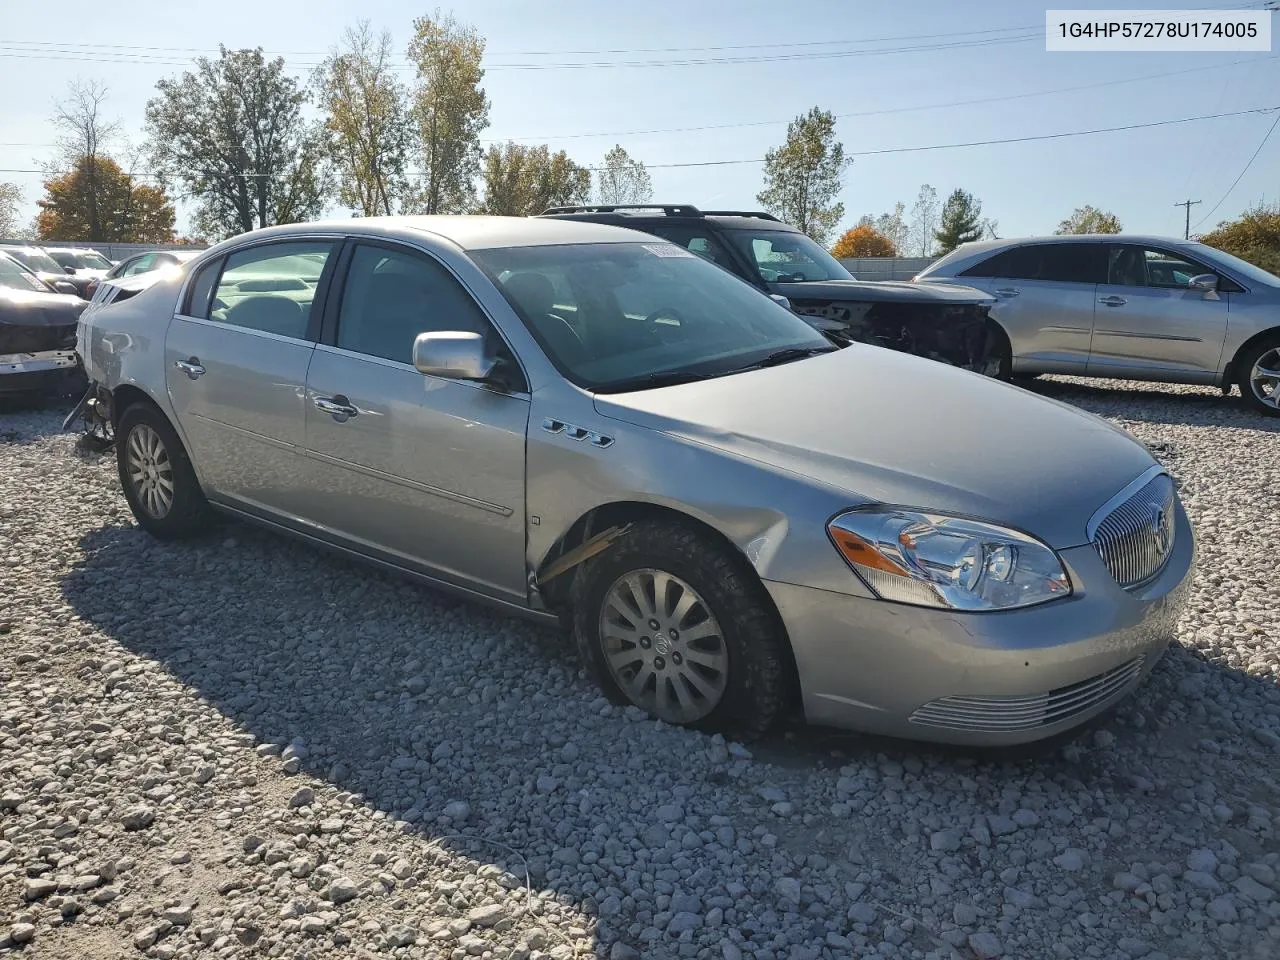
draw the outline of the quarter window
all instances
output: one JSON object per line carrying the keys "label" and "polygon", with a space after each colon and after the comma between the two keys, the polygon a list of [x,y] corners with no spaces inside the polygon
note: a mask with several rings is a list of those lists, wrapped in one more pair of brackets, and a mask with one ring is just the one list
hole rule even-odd
{"label": "quarter window", "polygon": [[312,307],[324,268],[333,252],[333,243],[308,241],[272,244],[232,253],[227,259],[216,289],[208,315],[209,319],[248,329],[299,339],[307,339]]}
{"label": "quarter window", "polygon": [[336,346],[355,352],[411,364],[414,339],[421,333],[452,331],[474,332],[491,337],[490,323],[472,297],[442,265],[427,256],[365,244],[356,247],[350,263],[338,319]]}

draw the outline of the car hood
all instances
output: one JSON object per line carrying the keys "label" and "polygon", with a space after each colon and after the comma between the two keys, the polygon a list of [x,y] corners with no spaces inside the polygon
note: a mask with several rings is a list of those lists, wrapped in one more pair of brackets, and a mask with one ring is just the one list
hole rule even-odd
{"label": "car hood", "polygon": [[908,303],[951,304],[995,303],[992,295],[973,287],[953,284],[933,284],[891,281],[829,280],[781,283],[773,284],[774,289],[792,301],[819,300]]}
{"label": "car hood", "polygon": [[74,345],[74,336],[79,316],[86,305],[85,301],[71,295],[18,290],[0,287],[0,354],[22,353],[64,348]]}
{"label": "car hood", "polygon": [[1094,511],[1155,462],[1145,448],[1130,436],[1093,415],[1003,383],[936,362],[885,349],[857,344],[844,349],[788,364],[686,384],[624,394],[597,394],[596,409],[605,416],[722,450],[850,493],[850,506],[869,500],[968,515],[1020,528],[1059,549],[1087,543],[1086,526]]}

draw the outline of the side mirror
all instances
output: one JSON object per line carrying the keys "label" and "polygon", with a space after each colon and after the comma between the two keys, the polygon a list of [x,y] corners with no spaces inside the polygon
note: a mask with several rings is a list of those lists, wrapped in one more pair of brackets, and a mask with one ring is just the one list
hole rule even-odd
{"label": "side mirror", "polygon": [[1188,288],[1205,292],[1216,292],[1218,285],[1218,278],[1216,275],[1207,273],[1191,277],[1187,284]]}
{"label": "side mirror", "polygon": [[788,298],[779,294],[770,294],[770,299],[784,308],[788,310],[792,310],[792,304]]}
{"label": "side mirror", "polygon": [[475,381],[486,381],[492,374],[497,361],[487,353],[484,337],[474,332],[448,331],[419,334],[414,341],[412,357],[415,368],[423,374],[442,378]]}

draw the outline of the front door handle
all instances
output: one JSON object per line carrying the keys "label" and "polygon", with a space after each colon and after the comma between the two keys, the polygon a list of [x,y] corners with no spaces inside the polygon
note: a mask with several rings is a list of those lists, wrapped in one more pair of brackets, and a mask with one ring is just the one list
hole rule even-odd
{"label": "front door handle", "polygon": [[994,292],[997,297],[1006,298],[1012,298],[1018,296],[1020,291],[1015,288],[1002,288],[994,290]]}
{"label": "front door handle", "polygon": [[332,397],[316,396],[313,401],[316,408],[331,415],[336,422],[342,423],[358,415],[358,409],[350,403],[347,397],[339,394]]}
{"label": "front door handle", "polygon": [[1117,307],[1125,305],[1128,301],[1124,298],[1119,296],[1109,296],[1107,297],[1099,298],[1098,302],[1110,307]]}
{"label": "front door handle", "polygon": [[174,362],[174,366],[185,373],[190,379],[195,380],[205,374],[206,370],[204,366],[200,364],[198,358],[193,356],[186,360],[178,360]]}

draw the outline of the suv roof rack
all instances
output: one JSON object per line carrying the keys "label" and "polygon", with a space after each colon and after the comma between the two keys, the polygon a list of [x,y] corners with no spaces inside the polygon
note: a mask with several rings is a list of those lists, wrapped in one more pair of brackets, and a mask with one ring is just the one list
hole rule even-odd
{"label": "suv roof rack", "polygon": [[706,216],[737,216],[764,219],[776,222],[782,222],[777,216],[765,211],[707,210],[702,213]]}
{"label": "suv roof rack", "polygon": [[661,210],[665,216],[702,216],[702,212],[697,207],[687,204],[591,204],[587,205],[566,205],[550,207],[543,211],[543,215],[573,213],[607,213],[634,210]]}

